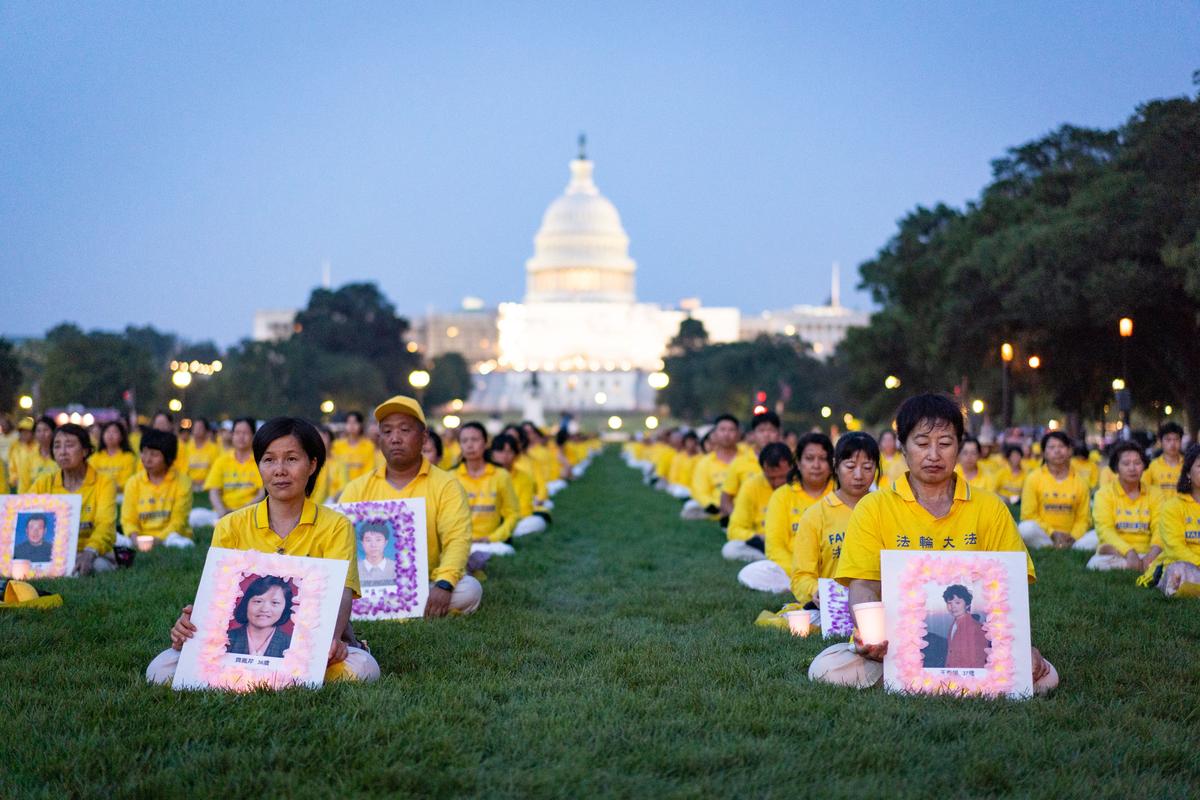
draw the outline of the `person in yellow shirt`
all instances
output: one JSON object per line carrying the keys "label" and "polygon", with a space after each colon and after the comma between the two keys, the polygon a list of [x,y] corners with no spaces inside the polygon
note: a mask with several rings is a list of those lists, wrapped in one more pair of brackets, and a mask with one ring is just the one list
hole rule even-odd
{"label": "person in yellow shirt", "polygon": [[513,471],[523,470],[532,476],[535,484],[534,501],[534,512],[545,520],[548,525],[551,521],[550,511],[553,507],[553,503],[549,498],[549,493],[538,466],[528,454],[528,450],[530,442],[528,435],[521,425],[509,424],[502,429],[502,433],[509,435],[519,444],[518,453],[513,465]]}
{"label": "person in yellow shirt", "polygon": [[412,397],[397,395],[383,402],[375,409],[374,416],[379,423],[381,448],[387,460],[386,466],[351,481],[342,492],[341,503],[377,500],[402,499],[423,499],[425,504],[427,543],[431,584],[425,617],[443,617],[452,610],[463,615],[473,613],[481,603],[483,591],[480,582],[465,572],[470,550],[472,531],[470,510],[464,488],[451,474],[431,464],[421,453],[426,436],[426,424],[423,410]]}
{"label": "person in yellow shirt", "polygon": [[1023,454],[1021,447],[1014,444],[1004,444],[1004,463],[992,475],[991,489],[1005,501],[1010,507],[1019,506],[1025,480],[1028,474],[1022,464]]}
{"label": "person in yellow shirt", "polygon": [[341,463],[346,473],[347,481],[351,481],[375,469],[376,446],[374,442],[364,435],[364,418],[360,411],[351,411],[345,417],[345,435],[336,439],[333,443],[331,458]]}
{"label": "person in yellow shirt", "polygon": [[252,444],[255,434],[256,424],[254,418],[244,417],[234,421],[232,429],[232,451],[223,453],[214,463],[203,487],[208,492],[214,513],[219,518],[231,512],[260,502],[265,495],[260,472],[253,458]]}
{"label": "person in yellow shirt", "polygon": [[1109,465],[1119,479],[1096,492],[1093,512],[1095,528],[1079,540],[1079,545],[1094,548],[1095,553],[1086,566],[1093,570],[1128,569],[1143,572],[1155,561],[1162,548],[1152,544],[1152,538],[1158,527],[1158,516],[1164,497],[1156,488],[1143,486],[1142,479],[1148,460],[1142,448],[1133,441],[1121,441],[1111,450]]}
{"label": "person in yellow shirt", "polygon": [[513,536],[518,537],[544,531],[548,525],[545,517],[535,512],[534,504],[536,483],[531,471],[526,468],[517,468],[516,463],[519,450],[519,443],[511,434],[500,433],[492,442],[490,457],[492,462],[510,473],[518,509],[517,514],[518,520],[513,530]]}
{"label": "person in yellow shirt", "polygon": [[726,523],[733,510],[734,500],[740,488],[742,481],[760,473],[761,468],[758,457],[764,447],[772,443],[779,442],[781,437],[781,425],[778,415],[770,410],[753,416],[747,443],[750,449],[740,452],[730,466],[722,486],[719,505],[720,516]]}
{"label": "person in yellow shirt", "polygon": [[738,454],[738,441],[740,437],[740,426],[737,418],[729,414],[722,414],[717,417],[708,436],[712,450],[697,461],[693,473],[690,498],[681,511],[681,518],[688,520],[708,519],[719,515],[720,493],[730,466]]}
{"label": "person in yellow shirt", "polygon": [[1073,468],[1089,488],[1089,491],[1095,491],[1098,485],[1099,477],[1099,468],[1090,460],[1090,452],[1086,443],[1082,442],[1075,445],[1071,462]]}
{"label": "person in yellow shirt", "polygon": [[471,552],[483,552],[495,555],[512,555],[515,551],[508,542],[511,537],[519,516],[518,502],[512,480],[507,470],[486,461],[488,436],[483,425],[477,422],[468,422],[461,427],[459,434],[462,459],[453,473],[466,491],[472,520],[472,541]]}
{"label": "person in yellow shirt", "polygon": [[700,456],[699,439],[695,432],[690,430],[682,433],[680,449],[673,455],[668,478],[668,493],[677,499],[686,501],[691,495],[690,487],[696,462]]}
{"label": "person in yellow shirt", "polygon": [[1168,497],[1176,492],[1182,471],[1183,457],[1181,450],[1183,427],[1174,422],[1165,422],[1159,429],[1159,440],[1162,450],[1161,454],[1152,460],[1143,479],[1148,487],[1152,485]]}
{"label": "person in yellow shirt", "polygon": [[906,464],[903,454],[899,451],[895,433],[890,427],[880,433],[878,441],[881,459],[881,471],[878,484],[883,485],[904,474],[906,470]]}
{"label": "person in yellow shirt", "polygon": [[4,487],[6,491],[19,492],[19,481],[24,459],[28,457],[29,452],[36,449],[36,444],[34,440],[34,419],[26,417],[17,422],[17,439],[11,446],[6,464],[7,468],[7,482]]}
{"label": "person in yellow shirt", "polygon": [[[252,437],[253,458],[260,471],[260,483],[266,486],[266,499],[226,515],[217,523],[212,540],[212,547],[348,561],[348,569],[328,657],[325,681],[348,680],[374,681],[380,675],[379,665],[363,644],[358,641],[350,624],[351,602],[361,595],[354,528],[348,518],[309,499],[327,455],[317,429],[304,419],[280,417],[269,420]],[[191,622],[192,606],[185,606],[170,633],[171,647],[158,655],[147,668],[146,677],[150,683],[169,683],[173,678],[183,643],[197,633],[197,626]]]}
{"label": "person in yellow shirt", "polygon": [[[834,578],[848,588],[850,605],[882,601],[880,551],[887,549],[913,551],[1011,551],[1025,554],[1029,581],[1035,581],[1035,570],[1009,512],[996,494],[971,490],[953,471],[964,432],[963,413],[958,403],[946,395],[926,394],[908,398],[897,411],[896,427],[908,468],[908,473],[860,500],[851,515]],[[850,644],[835,644],[821,652],[809,667],[810,680],[865,688],[881,684],[883,675],[882,662],[889,643],[865,645],[856,632]],[[1031,653],[1034,690],[1043,694],[1058,685],[1058,675],[1035,647]]]}
{"label": "person in yellow shirt", "polygon": [[101,428],[100,441],[101,449],[93,453],[89,459],[90,464],[113,481],[120,492],[137,468],[137,458],[130,447],[125,429],[121,421],[113,420],[104,424]]}
{"label": "person in yellow shirt", "polygon": [[834,454],[834,478],[837,489],[812,505],[801,515],[793,546],[793,559],[790,574],[791,590],[798,603],[815,612],[812,623],[819,624],[819,578],[834,578],[852,511],[860,500],[868,494],[882,468],[880,452],[873,438],[865,432],[849,432],[838,439]]}
{"label": "person in yellow shirt", "polygon": [[991,491],[993,482],[990,476],[981,466],[981,449],[979,441],[973,436],[965,435],[961,444],[955,472],[972,488],[981,491]]}
{"label": "person in yellow shirt", "polygon": [[184,459],[181,465],[191,484],[197,487],[203,486],[213,465],[221,453],[221,448],[212,433],[211,425],[206,419],[198,417],[193,420],[191,442],[177,454],[177,459]]}
{"label": "person in yellow shirt", "polygon": [[186,548],[194,545],[189,520],[193,500],[191,483],[186,475],[171,468],[176,460],[177,442],[172,434],[151,430],[143,436],[140,460],[143,468],[128,479],[124,488],[120,516],[123,535],[131,540],[130,547],[139,535],[152,535],[168,546]]}
{"label": "person in yellow shirt", "polygon": [[[321,505],[336,502],[336,498],[346,483],[344,467],[339,463],[327,459],[323,468],[318,475],[317,480],[310,498],[314,503]],[[319,426],[318,430],[326,453],[330,453],[333,440],[332,430],[325,426]]]}
{"label": "person in yellow shirt", "polygon": [[48,416],[42,416],[37,419],[33,429],[33,446],[24,450],[20,456],[15,477],[10,476],[10,481],[15,479],[18,493],[29,493],[33,484],[43,477],[52,475],[58,471],[59,467],[53,455],[51,446],[57,427],[56,422]]}
{"label": "person in yellow shirt", "polygon": [[1072,548],[1089,550],[1088,545],[1079,545],[1079,540],[1088,530],[1090,491],[1086,483],[1071,466],[1072,448],[1070,438],[1063,431],[1051,431],[1044,434],[1041,445],[1045,464],[1028,476],[1023,486],[1019,530],[1027,547],[1038,548],[1053,546],[1059,549]]}
{"label": "person in yellow shirt", "polygon": [[113,549],[116,538],[116,488],[112,481],[87,463],[93,449],[91,439],[87,431],[79,425],[68,423],[56,429],[53,434],[52,450],[59,470],[40,476],[29,489],[30,494],[79,494],[82,500],[75,569],[81,577],[117,568]]}
{"label": "person in yellow shirt", "polygon": [[[457,429],[447,429],[440,450],[440,456],[438,461],[431,461],[431,463],[447,471],[451,470],[461,457],[461,449]],[[522,447],[522,453],[528,448],[528,441],[526,440]],[[509,426],[518,428],[521,426]]]}
{"label": "person in yellow shirt", "polygon": [[760,591],[782,593],[789,591],[794,539],[799,527],[800,518],[807,509],[833,491],[832,471],[834,446],[827,435],[811,431],[799,439],[796,465],[785,484],[774,490],[767,504],[764,532],[766,558],[746,565],[738,574],[738,580],[743,586]]}
{"label": "person in yellow shirt", "polygon": [[1155,584],[1158,589],[1168,596],[1175,594],[1183,583],[1200,584],[1200,444],[1192,444],[1185,453],[1176,494],[1165,499],[1160,511],[1160,521],[1155,541],[1163,550],[1156,562],[1143,578]]}
{"label": "person in yellow shirt", "polygon": [[727,530],[727,541],[722,548],[722,556],[728,560],[755,562],[765,558],[765,528],[766,510],[773,492],[785,483],[795,466],[794,455],[782,441],[766,444],[759,456],[760,472],[741,482]]}

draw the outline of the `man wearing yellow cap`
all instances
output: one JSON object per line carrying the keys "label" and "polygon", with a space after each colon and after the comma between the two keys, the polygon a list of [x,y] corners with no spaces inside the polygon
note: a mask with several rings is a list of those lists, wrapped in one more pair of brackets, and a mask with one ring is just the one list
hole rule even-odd
{"label": "man wearing yellow cap", "polygon": [[375,408],[374,415],[379,425],[379,448],[386,460],[385,465],[355,479],[346,485],[340,498],[341,503],[398,499],[423,499],[425,504],[430,580],[430,592],[425,611],[425,617],[441,617],[452,611],[467,615],[477,610],[482,598],[482,585],[474,578],[465,574],[472,536],[471,517],[465,489],[451,474],[431,464],[421,453],[426,436],[426,422],[421,406],[412,398],[398,394]]}

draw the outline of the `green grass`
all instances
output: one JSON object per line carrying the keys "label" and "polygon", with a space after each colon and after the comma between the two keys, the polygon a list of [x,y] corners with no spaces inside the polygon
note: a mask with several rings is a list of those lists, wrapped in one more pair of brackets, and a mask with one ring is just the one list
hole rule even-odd
{"label": "green grass", "polygon": [[475,617],[411,623],[358,623],[384,669],[379,683],[239,696],[177,692],[143,683],[143,668],[162,647],[179,608],[193,597],[205,550],[152,552],[129,570],[88,580],[48,582],[67,602],[55,612],[0,613],[0,797],[276,797],[307,796],[672,797],[1195,797],[1200,784],[1198,679],[1200,620],[1196,605],[1134,588],[1128,575],[1086,573],[1081,553],[1036,553],[1040,582],[1032,590],[1034,640],[1061,673],[1064,685],[1050,698],[1022,702],[913,698],[809,684],[806,666],[824,644],[753,626],[755,615],[775,601],[736,585],[737,565],[719,558],[723,535],[714,524],[679,522],[677,501],[645,488],[612,454],[598,460],[585,479],[556,498],[555,523],[548,532],[519,542],[516,558],[492,560],[482,609]]}

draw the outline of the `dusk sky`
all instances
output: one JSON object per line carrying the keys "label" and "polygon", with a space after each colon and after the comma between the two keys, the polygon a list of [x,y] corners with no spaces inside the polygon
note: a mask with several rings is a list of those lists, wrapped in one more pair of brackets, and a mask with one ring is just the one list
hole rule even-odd
{"label": "dusk sky", "polygon": [[869,298],[853,291],[859,265],[888,241],[897,219],[918,204],[964,204],[988,182],[992,158],[1063,123],[1113,128],[1145,100],[1193,93],[1192,71],[1200,67],[1200,5],[1195,2],[961,3],[353,3],[41,3],[0,1],[0,276],[0,336],[36,336],[62,320],[101,330],[148,323],[190,339],[230,344],[249,335],[255,309],[302,307],[328,261],[335,284],[374,279],[404,314],[456,307],[466,294],[494,303],[523,298],[525,264],[545,206],[565,188],[578,132],[587,131],[597,184],[621,212],[636,262],[639,300],[668,304],[696,295],[707,305],[737,305],[746,313],[827,300],[830,262],[842,262],[846,303],[866,309]]}

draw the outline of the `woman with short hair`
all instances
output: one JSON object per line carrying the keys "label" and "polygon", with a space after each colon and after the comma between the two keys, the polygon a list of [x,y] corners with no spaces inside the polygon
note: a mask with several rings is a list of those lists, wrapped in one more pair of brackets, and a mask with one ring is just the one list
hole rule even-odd
{"label": "woman with short hair", "polygon": [[151,429],[143,435],[140,457],[142,468],[126,481],[121,506],[121,522],[124,535],[135,541],[138,535],[151,535],[168,546],[186,548],[194,546],[189,518],[192,507],[192,484],[184,472],[174,468],[177,457],[178,442],[173,434]]}
{"label": "woman with short hair", "polygon": [[1142,478],[1150,461],[1141,447],[1133,441],[1121,441],[1110,452],[1108,466],[1118,478],[1097,491],[1093,501],[1094,529],[1079,540],[1079,547],[1095,547],[1095,553],[1086,564],[1088,569],[1103,571],[1125,569],[1144,572],[1161,552],[1161,547],[1151,543],[1158,526],[1158,515],[1165,498],[1157,488],[1144,485]]}
{"label": "woman with short hair", "polygon": [[1026,478],[1022,492],[1019,532],[1027,547],[1033,548],[1054,547],[1058,549],[1074,548],[1084,550],[1092,549],[1087,544],[1079,545],[1079,540],[1088,529],[1090,489],[1072,466],[1072,441],[1063,431],[1049,431],[1041,439],[1043,464]]}

